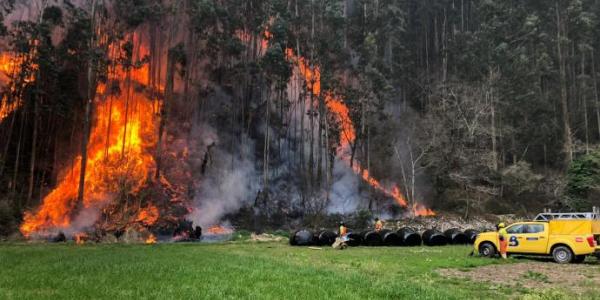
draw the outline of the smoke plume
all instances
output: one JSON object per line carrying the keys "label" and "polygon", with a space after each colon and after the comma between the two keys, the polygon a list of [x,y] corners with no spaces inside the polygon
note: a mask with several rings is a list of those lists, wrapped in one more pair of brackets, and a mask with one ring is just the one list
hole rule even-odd
{"label": "smoke plume", "polygon": [[[204,124],[196,131],[200,133],[202,146],[206,149],[203,163],[205,170],[195,196],[193,211],[186,217],[196,225],[207,227],[221,223],[223,217],[229,213],[233,213],[244,205],[252,201],[256,194],[257,188],[256,172],[252,152],[253,144],[248,138],[246,143],[238,143],[232,147],[230,143],[222,143],[214,128]],[[234,150],[226,149],[225,145],[230,147]]]}

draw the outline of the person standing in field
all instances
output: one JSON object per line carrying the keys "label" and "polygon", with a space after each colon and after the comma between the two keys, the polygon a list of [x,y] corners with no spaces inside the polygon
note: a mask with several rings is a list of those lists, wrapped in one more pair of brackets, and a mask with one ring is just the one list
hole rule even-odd
{"label": "person standing in field", "polygon": [[375,218],[375,223],[374,228],[376,232],[380,232],[383,228],[383,223],[379,218]]}
{"label": "person standing in field", "polygon": [[499,234],[499,243],[500,249],[499,249],[501,256],[503,259],[507,259],[508,236],[508,235],[505,228],[505,224],[504,223],[500,223],[497,225],[497,229]]}

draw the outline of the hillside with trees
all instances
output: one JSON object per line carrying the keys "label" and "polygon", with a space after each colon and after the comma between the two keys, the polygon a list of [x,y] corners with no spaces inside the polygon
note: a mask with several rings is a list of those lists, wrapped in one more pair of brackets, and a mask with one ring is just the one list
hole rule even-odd
{"label": "hillside with trees", "polygon": [[185,219],[206,227],[227,221],[245,228],[284,228],[301,223],[318,226],[344,215],[402,218],[447,213],[468,217],[484,213],[530,215],[546,208],[563,211],[589,210],[600,205],[600,91],[598,86],[600,67],[600,0],[519,1],[425,0],[127,0],[3,0],[0,9],[0,235],[47,233],[68,228],[74,232],[91,228],[114,231],[135,226],[166,229]]}

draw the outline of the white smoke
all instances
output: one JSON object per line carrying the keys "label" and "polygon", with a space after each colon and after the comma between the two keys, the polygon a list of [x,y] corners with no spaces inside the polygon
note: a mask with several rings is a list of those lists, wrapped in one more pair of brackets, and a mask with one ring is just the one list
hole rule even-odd
{"label": "white smoke", "polygon": [[63,233],[68,237],[72,236],[77,233],[86,231],[93,227],[93,226],[100,217],[100,208],[93,206],[91,207],[83,208],[79,211],[77,215],[73,220],[69,227],[65,229]]}
{"label": "white smoke", "polygon": [[333,183],[331,187],[331,191],[327,211],[329,213],[350,214],[355,212],[359,207],[361,198],[358,189],[359,183],[359,179],[358,177],[345,162],[336,159],[334,163],[333,176]]}
{"label": "white smoke", "polygon": [[205,151],[210,151],[209,158],[205,172],[198,187],[194,200],[194,208],[187,218],[195,224],[204,227],[220,224],[223,217],[229,213],[234,213],[244,205],[255,200],[258,188],[255,169],[251,151],[253,146],[249,138],[245,144],[237,143],[234,148],[234,153],[225,149],[230,143],[221,144],[215,130],[207,125],[203,125],[199,130],[202,137],[201,143],[205,146]]}

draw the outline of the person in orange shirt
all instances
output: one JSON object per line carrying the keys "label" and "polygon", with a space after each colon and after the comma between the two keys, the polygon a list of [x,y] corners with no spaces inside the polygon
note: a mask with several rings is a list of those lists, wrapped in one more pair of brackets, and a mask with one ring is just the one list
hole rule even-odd
{"label": "person in orange shirt", "polygon": [[344,222],[342,222],[344,221],[340,222],[339,231],[339,237],[344,238],[346,236],[347,232],[347,227],[346,227]]}
{"label": "person in orange shirt", "polygon": [[383,223],[379,218],[375,218],[375,225],[374,227],[376,232],[380,232],[383,228]]}
{"label": "person in orange shirt", "polygon": [[341,223],[340,221],[339,231],[339,235],[336,239],[332,246],[335,249],[342,250],[347,248],[349,246],[345,243],[349,241],[348,236],[348,230],[343,221]]}

